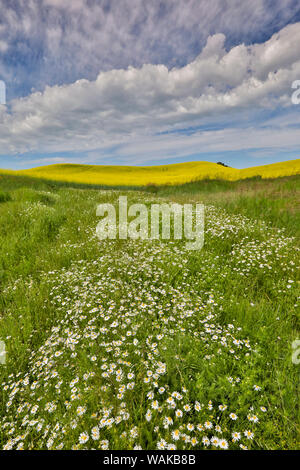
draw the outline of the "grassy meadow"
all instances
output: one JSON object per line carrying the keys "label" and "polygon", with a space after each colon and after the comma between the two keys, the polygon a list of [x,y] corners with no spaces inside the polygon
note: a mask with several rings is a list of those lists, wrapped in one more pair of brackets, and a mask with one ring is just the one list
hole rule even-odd
{"label": "grassy meadow", "polygon": [[[299,181],[295,162],[289,162],[291,173],[282,173],[278,166],[258,177],[255,172],[241,177],[222,177],[233,169],[218,167],[219,174],[201,181],[193,181],[174,167],[172,185],[164,185],[167,171],[161,171],[161,180],[134,174],[126,183],[134,188],[103,189],[82,184],[120,185],[112,172],[96,179],[94,169],[79,173],[73,164],[67,179],[60,179],[59,165],[53,174],[36,170],[20,172],[0,171],[0,338],[6,345],[6,364],[0,364],[1,390],[0,413],[0,449],[266,449],[299,449],[299,366],[292,362],[292,344],[299,336]],[[96,206],[101,203],[117,203],[119,195],[127,195],[129,203],[177,202],[182,203],[205,203],[205,243],[202,251],[187,251],[184,240],[110,240],[100,242],[96,236]]]}

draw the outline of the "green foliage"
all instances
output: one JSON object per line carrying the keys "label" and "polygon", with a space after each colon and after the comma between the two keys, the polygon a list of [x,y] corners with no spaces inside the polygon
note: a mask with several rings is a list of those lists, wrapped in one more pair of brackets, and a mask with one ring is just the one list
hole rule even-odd
{"label": "green foliage", "polygon": [[2,191],[0,191],[0,203],[9,201],[10,200],[11,200],[10,194],[6,192]]}
{"label": "green foliage", "polygon": [[[198,441],[195,447],[189,442],[175,441],[178,449],[203,447],[202,436],[213,437],[217,431],[204,428],[205,421],[220,426],[230,448],[238,449],[241,442],[251,449],[296,449],[297,443],[299,367],[291,362],[292,342],[299,336],[297,263],[300,255],[294,239],[288,236],[299,231],[299,215],[296,204],[299,179],[294,177],[269,181],[250,180],[241,182],[210,181],[169,188],[150,187],[143,191],[125,193],[131,202],[157,202],[157,196],[181,203],[201,201],[207,204],[205,246],[201,252],[185,252],[181,242],[149,243],[120,241],[100,243],[95,239],[96,205],[101,202],[116,202],[120,193],[44,182],[23,177],[3,176],[0,180],[0,199],[5,195],[0,208],[0,337],[7,345],[7,364],[0,367],[2,388],[0,404],[0,448],[18,435],[27,436],[13,445],[27,448],[58,448],[63,439],[65,450],[74,446],[81,448],[105,447],[108,439],[110,448],[131,450],[137,443],[145,449],[154,449],[162,438],[171,442],[170,431],[162,425],[163,419],[175,412],[165,404],[175,390],[183,396],[176,408],[189,404],[192,409],[183,413],[182,421],[174,419],[174,429],[183,426],[180,432],[188,434],[186,426],[201,424],[205,431],[195,430]],[[120,410],[122,401],[129,415],[129,419],[100,429],[100,439],[93,441],[90,434],[108,407]],[[41,406],[35,414],[25,411],[31,421],[35,419],[44,426],[40,432],[36,426],[23,425],[17,408],[24,402]],[[102,364],[104,358],[124,370],[122,382],[118,382],[113,374],[103,378]],[[158,377],[158,384],[166,389],[161,396],[153,381],[146,382],[147,372],[155,373],[158,361],[165,364],[166,372]],[[39,375],[40,389],[25,389],[21,382],[10,406],[12,384],[29,377],[30,385]],[[70,400],[70,382],[76,377],[80,378],[75,394],[81,397]],[[122,399],[118,398],[120,384],[135,381],[134,389],[124,391]],[[73,350],[66,347],[69,333],[75,331],[78,336]],[[47,426],[57,435],[48,446],[43,436]],[[89,432],[87,444],[78,444],[81,432]],[[122,337],[127,338],[118,346],[104,347],[106,342],[119,341]],[[241,441],[232,442],[232,431],[242,432]],[[254,412],[260,417],[257,425],[247,418]],[[79,405],[87,407],[81,418],[75,414]],[[52,414],[44,409],[52,401],[57,407]],[[153,399],[158,399],[162,411],[152,408]],[[245,430],[254,431],[253,440],[243,436]],[[150,408],[152,415],[149,421],[144,417]],[[202,405],[198,412],[193,407],[197,401]],[[134,379],[127,379],[127,372],[134,372]],[[233,421],[229,413],[235,413],[239,418]],[[82,377],[93,371],[87,382]],[[153,390],[154,398],[149,399],[148,392]],[[90,334],[102,333],[94,340]],[[78,427],[70,427],[75,418]],[[40,363],[49,365],[45,372]],[[113,320],[119,324],[110,329]],[[55,371],[60,376],[55,383]],[[134,346],[133,337],[139,341]],[[60,430],[54,431],[58,422]],[[63,382],[57,389],[58,380]]]}

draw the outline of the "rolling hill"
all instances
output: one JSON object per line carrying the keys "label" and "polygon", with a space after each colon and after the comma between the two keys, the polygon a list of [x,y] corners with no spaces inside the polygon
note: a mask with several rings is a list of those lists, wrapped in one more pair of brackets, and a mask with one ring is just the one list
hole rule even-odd
{"label": "rolling hill", "polygon": [[300,159],[260,166],[247,168],[241,170],[220,165],[215,163],[207,162],[193,162],[155,166],[120,166],[98,165],[70,164],[58,164],[38,167],[26,170],[15,171],[11,170],[0,170],[1,174],[11,174],[27,176],[54,181],[60,181],[84,184],[115,186],[143,186],[152,184],[159,185],[166,185],[179,184],[207,179],[220,179],[234,181],[259,176],[263,178],[274,178],[293,175],[300,174]]}

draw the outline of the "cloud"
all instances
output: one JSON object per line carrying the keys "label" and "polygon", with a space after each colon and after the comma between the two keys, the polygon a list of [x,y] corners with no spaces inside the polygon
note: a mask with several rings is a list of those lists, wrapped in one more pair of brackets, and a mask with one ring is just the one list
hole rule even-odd
{"label": "cloud", "polygon": [[[26,97],[13,100],[8,108],[0,105],[0,147],[3,155],[30,152],[54,152],[107,150],[116,145],[128,150],[133,156],[139,148],[140,142],[145,142],[162,145],[167,141],[180,142],[175,136],[157,137],[159,133],[171,131],[179,132],[183,128],[202,126],[209,123],[219,125],[225,122],[229,128],[231,116],[242,121],[247,119],[250,112],[258,113],[266,109],[291,108],[291,83],[300,76],[300,59],[298,49],[300,41],[300,22],[286,27],[262,44],[238,45],[227,51],[224,46],[226,39],[222,33],[209,37],[201,53],[191,62],[185,66],[168,69],[165,65],[144,64],[141,68],[131,67],[100,72],[95,80],[82,79],[70,84],[49,86],[42,92],[35,92]],[[289,140],[295,144],[299,130],[294,128],[274,132],[270,126],[268,132],[255,130],[255,123],[250,123],[248,131],[243,133],[239,128],[232,135],[228,131],[198,132],[197,137],[189,138],[192,143],[195,138],[203,151],[220,150],[223,142],[224,149],[237,148],[235,143],[242,140],[237,136],[242,134],[244,146],[253,147],[252,139],[256,141],[256,146],[265,147],[275,142],[280,145],[280,134],[285,141]],[[189,142],[182,137],[188,148]],[[266,139],[265,144],[261,136]]]}
{"label": "cloud", "polygon": [[69,83],[82,78],[94,80],[100,71],[106,71],[117,68],[140,67],[145,63],[164,64],[169,68],[173,66],[182,66],[193,61],[205,44],[208,37],[223,33],[226,37],[226,48],[243,43],[248,45],[254,42],[262,42],[289,23],[300,19],[300,4],[294,0],[254,0],[250,2],[214,0],[71,0],[0,0],[0,40],[3,44],[0,54],[5,70],[4,74],[13,77],[9,89],[10,96],[24,96],[29,93],[32,87],[42,91],[46,85]]}

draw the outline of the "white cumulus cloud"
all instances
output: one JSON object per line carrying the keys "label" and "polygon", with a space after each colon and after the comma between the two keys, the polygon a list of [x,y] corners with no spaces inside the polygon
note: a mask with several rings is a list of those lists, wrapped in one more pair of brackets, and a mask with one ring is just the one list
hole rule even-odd
{"label": "white cumulus cloud", "polygon": [[[300,76],[300,22],[284,28],[264,43],[250,45],[240,44],[226,51],[224,34],[210,35],[200,55],[184,67],[169,68],[165,65],[145,64],[140,67],[131,67],[100,72],[95,80],[82,79],[70,84],[49,86],[42,92],[35,92],[26,97],[13,100],[9,107],[0,106],[0,148],[2,154],[37,152],[88,151],[108,148],[114,145],[126,146],[130,148],[144,140],[163,143],[157,138],[157,133],[228,119],[229,113],[243,113],[255,110],[291,106],[291,83]],[[198,139],[208,151],[211,146],[208,137],[216,134],[207,132],[205,140]],[[243,134],[246,141],[254,138],[253,130],[248,134]],[[175,139],[168,135],[164,141]]]}

